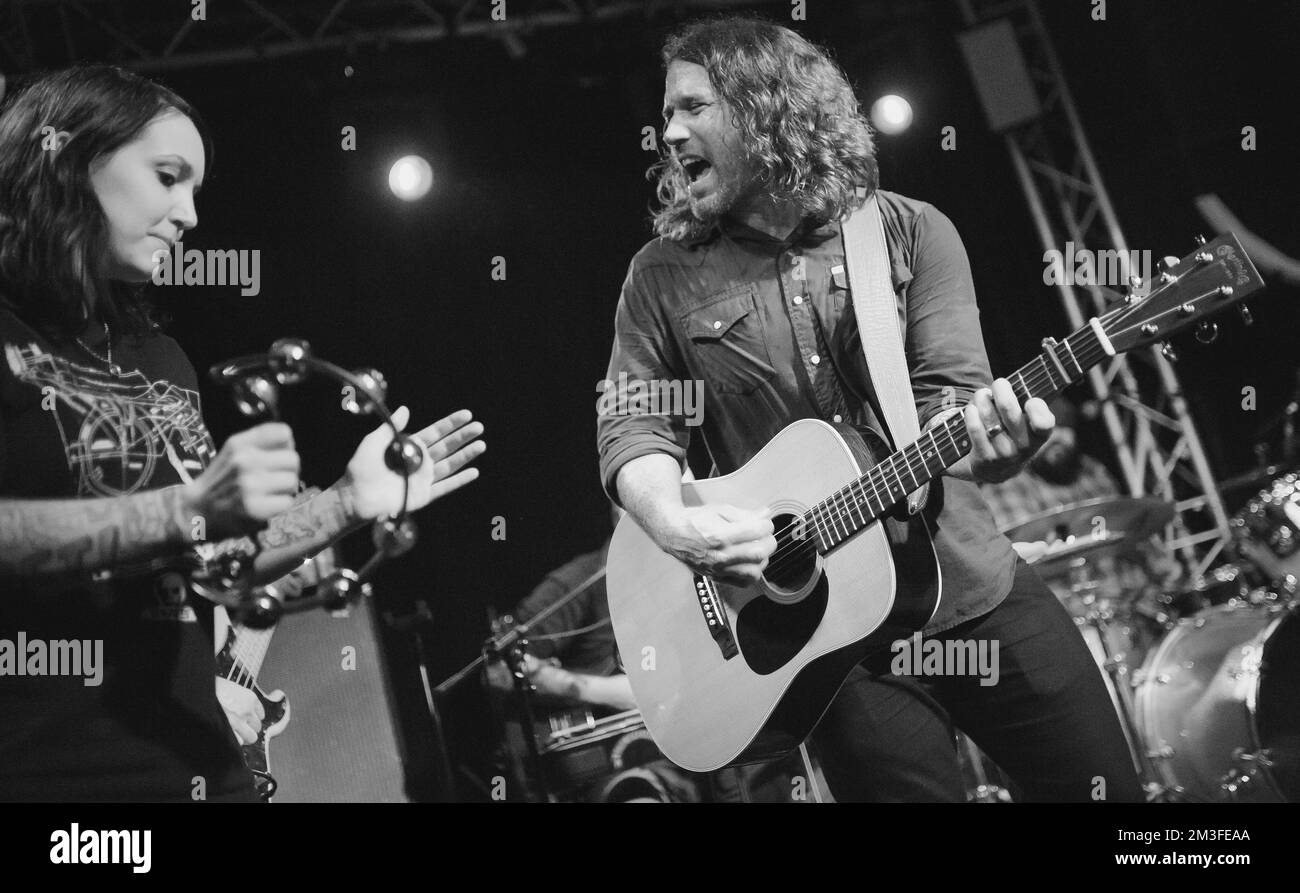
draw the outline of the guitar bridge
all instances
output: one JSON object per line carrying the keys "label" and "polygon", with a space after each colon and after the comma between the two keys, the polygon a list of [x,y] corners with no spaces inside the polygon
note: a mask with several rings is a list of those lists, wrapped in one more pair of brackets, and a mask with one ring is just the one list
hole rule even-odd
{"label": "guitar bridge", "polygon": [[710,634],[720,649],[724,658],[729,660],[740,653],[728,621],[724,606],[712,579],[703,575],[695,574],[695,588],[700,607],[705,620],[709,627]]}

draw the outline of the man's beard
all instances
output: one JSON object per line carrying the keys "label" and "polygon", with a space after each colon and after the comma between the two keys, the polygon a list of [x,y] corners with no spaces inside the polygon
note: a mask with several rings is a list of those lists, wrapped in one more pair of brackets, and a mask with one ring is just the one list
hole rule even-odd
{"label": "man's beard", "polygon": [[696,219],[707,225],[711,225],[732,211],[747,194],[758,179],[757,168],[746,160],[739,160],[727,165],[725,171],[717,165],[713,166],[715,189],[707,196],[701,199],[695,197],[693,190],[688,191],[691,212]]}
{"label": "man's beard", "polygon": [[1070,485],[1077,482],[1082,472],[1082,455],[1077,447],[1053,444],[1048,446],[1036,453],[1029,463],[1030,469],[1047,482],[1060,486]]}

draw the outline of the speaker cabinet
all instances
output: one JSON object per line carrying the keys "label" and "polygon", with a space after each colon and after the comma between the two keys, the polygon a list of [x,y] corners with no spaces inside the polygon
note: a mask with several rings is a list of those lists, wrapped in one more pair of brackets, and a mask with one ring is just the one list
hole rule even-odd
{"label": "speaker cabinet", "polygon": [[408,800],[401,748],[385,665],[376,628],[373,600],[366,598],[342,612],[311,611],[287,616],[279,623],[258,679],[264,690],[283,689],[290,704],[290,723],[269,744],[270,770],[278,785],[272,802],[404,802]]}

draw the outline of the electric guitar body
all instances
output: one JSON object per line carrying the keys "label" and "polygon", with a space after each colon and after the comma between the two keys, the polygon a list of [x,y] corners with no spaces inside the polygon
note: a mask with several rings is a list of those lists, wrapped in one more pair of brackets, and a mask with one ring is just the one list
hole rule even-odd
{"label": "electric guitar body", "polygon": [[264,710],[256,742],[240,745],[245,763],[253,775],[259,798],[268,803],[279,786],[270,770],[270,739],[281,733],[290,721],[290,706],[284,691],[276,690],[268,694],[258,685],[256,678],[274,629],[256,630],[246,628],[237,636],[234,627],[227,627],[225,644],[217,657],[217,671],[220,676],[249,690],[258,698]]}

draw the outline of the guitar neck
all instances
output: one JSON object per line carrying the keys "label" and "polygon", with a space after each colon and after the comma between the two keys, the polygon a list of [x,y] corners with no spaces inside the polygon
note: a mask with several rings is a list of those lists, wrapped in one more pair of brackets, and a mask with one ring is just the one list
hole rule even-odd
{"label": "guitar neck", "polygon": [[233,624],[228,630],[226,643],[218,659],[218,669],[225,678],[251,690],[256,688],[257,678],[266,655],[275,628],[261,629],[253,629],[239,626],[237,634]]}
{"label": "guitar neck", "polygon": [[[909,494],[932,480],[971,451],[963,413],[957,413],[922,433],[914,443],[890,455],[867,472],[813,507],[804,517],[804,530],[816,532],[820,552],[826,552],[886,514]],[[1013,391],[1021,404],[1033,397],[1048,398],[1085,375],[1088,369],[1112,352],[1099,322],[1095,320],[1060,342],[1045,338],[1042,353],[1008,377]]]}

